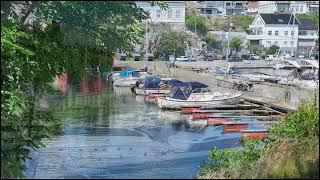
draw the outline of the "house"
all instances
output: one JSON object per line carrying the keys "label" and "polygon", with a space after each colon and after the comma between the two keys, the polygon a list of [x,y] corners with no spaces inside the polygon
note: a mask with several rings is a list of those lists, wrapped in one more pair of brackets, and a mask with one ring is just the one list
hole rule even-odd
{"label": "house", "polygon": [[174,28],[184,28],[185,26],[185,1],[165,1],[163,2],[167,3],[168,7],[166,10],[161,9],[158,5],[152,6],[151,6],[150,2],[146,1],[136,1],[136,5],[141,8],[142,8],[150,13],[150,18],[152,19],[148,22],[156,23],[165,22],[163,23],[168,23],[174,26]]}
{"label": "house", "polygon": [[310,50],[315,43],[315,40],[318,39],[318,33],[317,28],[313,22],[309,20],[300,20],[296,18],[294,14],[286,14],[274,13],[270,14],[258,13],[253,22],[249,27],[249,29],[251,32],[246,38],[250,45],[254,45],[262,47],[267,48],[273,45],[276,45],[280,47],[282,51],[290,52],[291,51],[296,52],[297,50],[302,51],[306,51]]}
{"label": "house", "polygon": [[315,13],[319,14],[319,2],[317,1],[258,1],[257,5],[258,7],[257,8],[259,13],[272,13],[276,12],[283,13],[296,13],[300,14],[311,13]]}
{"label": "house", "polygon": [[258,5],[258,1],[247,1],[247,14],[254,15],[256,15],[258,12],[258,7],[257,9]]}
{"label": "house", "polygon": [[231,14],[237,15],[242,14],[240,13],[245,12],[246,8],[245,6],[246,2],[244,1],[202,1],[201,4],[200,8],[199,6],[198,8],[202,14],[214,14],[233,15]]}
{"label": "house", "polygon": [[299,23],[298,19],[292,14],[282,14],[276,13],[270,14],[258,13],[253,22],[249,27],[252,33],[247,36],[247,40],[250,45],[262,46],[261,47],[267,48],[273,45],[279,46],[282,50],[289,51],[293,50],[293,52],[297,50],[298,39]]}
{"label": "house", "polygon": [[315,39],[316,41],[319,37],[318,36],[318,29],[315,24],[310,20],[302,19],[298,20],[300,21],[298,37],[298,50],[303,53],[309,53],[313,46],[315,46]]}

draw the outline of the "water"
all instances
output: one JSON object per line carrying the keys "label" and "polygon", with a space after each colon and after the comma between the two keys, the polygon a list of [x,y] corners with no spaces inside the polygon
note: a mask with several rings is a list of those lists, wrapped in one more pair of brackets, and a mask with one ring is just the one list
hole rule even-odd
{"label": "water", "polygon": [[[238,148],[240,144],[240,133],[222,134],[222,127],[201,127],[188,124],[188,116],[172,111],[161,111],[152,103],[141,97],[133,95],[128,88],[113,88],[104,82],[100,77],[72,89],[59,105],[55,105],[57,115],[64,123],[62,132],[53,138],[45,141],[46,147],[31,152],[32,159],[25,162],[28,169],[24,172],[30,178],[149,178],[192,178],[196,177],[201,162],[206,161],[209,150],[213,147],[220,149],[225,148]],[[253,126],[250,128],[262,128]]]}

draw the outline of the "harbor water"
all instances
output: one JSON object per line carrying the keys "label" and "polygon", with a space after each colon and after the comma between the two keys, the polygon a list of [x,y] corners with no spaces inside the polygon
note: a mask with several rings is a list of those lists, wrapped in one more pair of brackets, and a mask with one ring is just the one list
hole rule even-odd
{"label": "harbor water", "polygon": [[[240,147],[240,133],[223,133],[223,126],[196,126],[191,124],[188,115],[182,115],[177,111],[162,111],[153,103],[141,96],[136,96],[127,88],[115,88],[101,77],[91,77],[77,86],[71,86],[63,98],[49,98],[41,101],[43,106],[54,106],[55,116],[63,123],[62,128],[57,135],[45,141],[46,146],[37,150],[31,150],[31,159],[24,162],[27,168],[25,173],[28,178],[83,178],[87,179],[104,178],[196,178],[201,162],[208,161],[208,153],[213,146],[219,149]],[[249,125],[250,129],[261,129],[260,125]],[[248,119],[242,121],[253,121]]]}

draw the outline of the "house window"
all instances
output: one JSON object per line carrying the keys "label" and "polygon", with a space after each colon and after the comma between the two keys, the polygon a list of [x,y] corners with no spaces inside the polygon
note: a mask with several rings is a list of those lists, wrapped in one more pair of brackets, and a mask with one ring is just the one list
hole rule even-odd
{"label": "house window", "polygon": [[181,11],[180,10],[176,10],[176,18],[179,18],[181,14],[180,15]]}
{"label": "house window", "polygon": [[287,45],[287,41],[284,41],[284,44]]}
{"label": "house window", "polygon": [[314,32],[310,32],[310,35],[313,36],[314,34]]}
{"label": "house window", "polygon": [[279,31],[275,31],[275,36],[278,36]]}
{"label": "house window", "polygon": [[161,16],[161,10],[157,10],[157,18],[160,18]]}
{"label": "house window", "polygon": [[168,18],[171,18],[172,16],[172,10],[169,10],[168,13]]}
{"label": "house window", "polygon": [[288,35],[288,31],[285,31],[284,34],[285,35],[287,36]]}
{"label": "house window", "polygon": [[293,32],[295,31],[291,31],[291,36],[294,36],[295,33]]}
{"label": "house window", "polygon": [[271,45],[271,41],[267,41],[267,44],[270,45]]}
{"label": "house window", "polygon": [[291,41],[291,45],[295,44],[294,43],[294,41]]}
{"label": "house window", "polygon": [[268,31],[268,35],[272,35],[272,31]]}
{"label": "house window", "polygon": [[278,41],[275,41],[275,45],[278,45]]}
{"label": "house window", "polygon": [[299,10],[299,6],[296,6],[296,8],[295,12],[298,12]]}
{"label": "house window", "polygon": [[226,6],[230,6],[230,3],[226,3]]}
{"label": "house window", "polygon": [[300,6],[300,12],[303,12],[303,6]]}

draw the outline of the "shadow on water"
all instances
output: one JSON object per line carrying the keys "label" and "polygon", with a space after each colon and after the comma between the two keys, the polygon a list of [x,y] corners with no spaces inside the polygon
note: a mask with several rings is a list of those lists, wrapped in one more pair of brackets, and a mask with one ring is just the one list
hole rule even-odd
{"label": "shadow on water", "polygon": [[200,163],[207,158],[208,152],[212,147],[223,148],[239,147],[239,133],[223,135],[221,128],[198,126],[190,126],[179,112],[160,111],[153,103],[146,103],[145,99],[133,95],[129,88],[115,88],[99,75],[90,74],[80,84],[69,86],[62,99],[52,96],[46,101],[55,110],[55,116],[63,121],[63,130],[55,137],[46,141],[46,147],[31,152],[32,160],[25,162],[28,168],[25,173],[30,178],[130,178],[192,178],[196,176]]}

